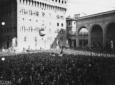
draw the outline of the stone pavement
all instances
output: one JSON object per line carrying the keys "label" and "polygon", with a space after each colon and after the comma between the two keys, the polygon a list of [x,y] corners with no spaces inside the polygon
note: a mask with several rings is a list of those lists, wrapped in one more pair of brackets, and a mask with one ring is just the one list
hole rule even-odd
{"label": "stone pavement", "polygon": [[[88,51],[75,50],[69,49],[64,49],[63,52],[65,54],[71,54],[76,55],[80,55],[93,56],[97,56],[100,57],[98,56],[109,57],[115,57],[115,54],[109,54],[103,53],[99,53]],[[60,52],[59,48],[58,50],[52,50],[52,52],[59,53],[60,53]]]}
{"label": "stone pavement", "polygon": [[74,50],[68,49],[63,51],[65,52],[65,53],[77,55],[84,55],[93,56],[97,56],[110,57],[115,57],[115,55],[113,54],[111,54],[99,53],[88,51],[84,51]]}
{"label": "stone pavement", "polygon": [[[100,57],[98,56],[109,57],[115,57],[115,54],[109,54],[101,53],[97,53],[89,51],[73,50],[71,49],[64,49],[63,52],[63,54],[67,54],[80,55],[92,56],[96,56]],[[62,50],[58,49],[53,49],[49,50],[40,50],[27,52],[18,52],[20,53],[16,52],[0,52],[0,56],[10,56],[13,55],[11,56],[15,55],[22,54],[35,53],[42,52],[55,53],[60,54],[60,51]]]}

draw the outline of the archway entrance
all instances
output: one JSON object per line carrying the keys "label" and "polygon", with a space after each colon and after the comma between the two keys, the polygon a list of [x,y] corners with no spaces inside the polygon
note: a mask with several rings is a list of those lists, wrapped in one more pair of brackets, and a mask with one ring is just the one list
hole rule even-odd
{"label": "archway entrance", "polygon": [[68,39],[68,43],[70,48],[75,49],[76,49],[76,39]]}
{"label": "archway entrance", "polygon": [[111,23],[107,26],[106,35],[106,50],[110,51],[115,52],[115,23]]}
{"label": "archway entrance", "polygon": [[91,46],[93,50],[98,51],[103,49],[103,31],[100,25],[95,25],[92,27],[91,34]]}
{"label": "archway entrance", "polygon": [[11,47],[12,43],[12,39],[8,36],[1,36],[0,39],[0,49],[9,49],[7,48]]}
{"label": "archway entrance", "polygon": [[88,45],[88,31],[86,27],[82,27],[78,32],[80,33],[78,33],[79,39],[79,47],[86,48]]}

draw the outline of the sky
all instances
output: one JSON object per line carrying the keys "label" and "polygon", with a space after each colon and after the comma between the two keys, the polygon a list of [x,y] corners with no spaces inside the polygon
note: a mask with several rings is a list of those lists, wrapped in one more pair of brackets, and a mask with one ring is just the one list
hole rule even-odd
{"label": "sky", "polygon": [[73,16],[73,14],[79,14],[80,12],[81,16],[91,15],[92,14],[108,11],[111,10],[115,10],[115,0],[68,0],[68,4],[67,9],[68,7],[67,14],[65,15],[70,16],[68,15]]}

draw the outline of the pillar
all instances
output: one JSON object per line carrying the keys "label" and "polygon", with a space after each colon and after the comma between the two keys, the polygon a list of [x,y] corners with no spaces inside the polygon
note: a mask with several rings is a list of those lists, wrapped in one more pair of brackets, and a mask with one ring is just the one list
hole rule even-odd
{"label": "pillar", "polygon": [[88,47],[91,48],[91,33],[89,33],[88,38]]}
{"label": "pillar", "polygon": [[76,47],[79,47],[79,40],[77,35],[76,38]]}
{"label": "pillar", "polygon": [[107,31],[106,33],[107,30],[105,26],[103,26],[103,47],[107,46],[106,45],[106,39],[107,35],[106,37]]}

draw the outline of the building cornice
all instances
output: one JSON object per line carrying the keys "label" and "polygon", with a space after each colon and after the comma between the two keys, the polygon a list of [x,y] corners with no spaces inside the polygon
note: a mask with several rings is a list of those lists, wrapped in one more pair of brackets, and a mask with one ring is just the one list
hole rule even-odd
{"label": "building cornice", "polygon": [[106,15],[115,14],[115,10],[110,10],[112,11],[108,11],[95,14],[85,16],[81,17],[80,17],[76,20],[80,20],[90,18],[102,16]]}

